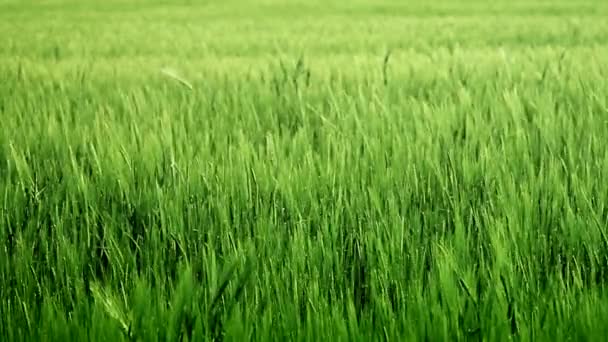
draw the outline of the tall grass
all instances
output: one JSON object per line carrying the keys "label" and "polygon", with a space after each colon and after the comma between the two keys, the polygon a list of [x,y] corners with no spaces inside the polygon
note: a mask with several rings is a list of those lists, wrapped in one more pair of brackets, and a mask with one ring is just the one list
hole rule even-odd
{"label": "tall grass", "polygon": [[[608,188],[603,180],[608,176],[608,67],[602,61],[608,54],[600,13],[586,17],[598,24],[578,27],[578,34],[557,42],[558,17],[516,17],[508,11],[491,23],[486,5],[461,5],[475,16],[456,19],[456,28],[483,25],[477,34],[446,45],[439,17],[413,17],[403,22],[425,33],[396,45],[398,35],[385,28],[388,43],[373,32],[358,40],[355,31],[312,43],[313,34],[353,24],[347,17],[309,18],[280,26],[292,31],[291,42],[278,53],[257,53],[269,43],[249,41],[248,21],[232,18],[235,32],[221,47],[219,38],[207,38],[220,49],[196,59],[195,34],[179,35],[187,30],[204,31],[193,24],[203,7],[176,7],[163,13],[165,19],[190,19],[165,32],[190,49],[175,50],[136,39],[154,25],[136,18],[162,16],[158,4],[125,14],[64,7],[34,15],[34,7],[6,6],[31,21],[22,33],[0,24],[12,37],[0,52],[0,332],[3,340],[343,340],[596,339],[607,335],[608,305]],[[87,41],[96,25],[112,32],[107,22],[131,17],[130,30],[105,41]],[[498,48],[492,27],[511,18],[540,25],[535,37],[523,23],[502,34],[515,39]],[[345,14],[364,17],[368,29],[382,28],[383,18],[362,2]],[[67,21],[33,24],[33,17],[62,12]],[[264,37],[279,24],[275,23],[250,29]],[[59,30],[55,51],[49,41],[51,33],[41,30],[52,26]],[[160,70],[168,64],[179,72],[168,76]],[[229,26],[230,22],[199,24],[208,28]],[[457,13],[458,6],[445,2],[445,11]],[[17,40],[33,31],[41,34],[28,40]],[[297,30],[312,22],[312,33]],[[77,21],[88,13],[96,22]],[[387,19],[388,25],[395,28],[399,19]]]}

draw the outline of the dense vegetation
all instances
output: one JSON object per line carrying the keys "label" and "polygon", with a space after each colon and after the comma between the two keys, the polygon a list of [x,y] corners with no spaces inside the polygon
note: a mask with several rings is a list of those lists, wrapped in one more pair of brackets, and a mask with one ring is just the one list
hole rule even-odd
{"label": "dense vegetation", "polygon": [[0,340],[371,340],[558,339],[593,340],[608,335],[608,119],[608,1],[517,2],[441,1],[406,5],[396,1],[313,2],[247,1],[208,2],[112,1],[0,1]]}

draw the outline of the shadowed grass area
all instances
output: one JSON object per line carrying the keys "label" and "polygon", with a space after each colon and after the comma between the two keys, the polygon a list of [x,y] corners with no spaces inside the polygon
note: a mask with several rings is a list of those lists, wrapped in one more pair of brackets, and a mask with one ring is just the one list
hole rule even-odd
{"label": "shadowed grass area", "polygon": [[232,1],[224,5],[193,2],[176,4],[129,1],[23,3],[0,1],[0,333],[3,340],[421,340],[547,340],[595,340],[607,334],[608,310],[608,188],[603,180],[608,176],[608,63],[608,9],[603,2],[550,3],[441,1],[431,5],[360,1],[347,5]]}

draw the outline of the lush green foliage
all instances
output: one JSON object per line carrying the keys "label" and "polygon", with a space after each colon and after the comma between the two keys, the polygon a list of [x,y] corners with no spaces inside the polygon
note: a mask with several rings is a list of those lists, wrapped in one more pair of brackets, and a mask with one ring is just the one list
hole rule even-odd
{"label": "lush green foliage", "polygon": [[1,340],[267,340],[566,339],[587,340],[608,335],[608,149],[608,2],[489,2],[441,1],[406,5],[396,1],[312,2],[247,1],[163,3],[159,1],[0,1],[0,330]]}

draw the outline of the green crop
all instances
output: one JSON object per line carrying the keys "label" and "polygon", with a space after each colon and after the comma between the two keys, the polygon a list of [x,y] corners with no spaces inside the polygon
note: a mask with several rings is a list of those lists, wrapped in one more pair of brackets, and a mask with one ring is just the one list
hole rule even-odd
{"label": "green crop", "polygon": [[0,1],[0,341],[63,341],[336,340],[444,341],[455,340],[602,340],[608,329],[608,1],[457,1],[411,2],[359,0],[344,2],[258,0],[254,1]]}

